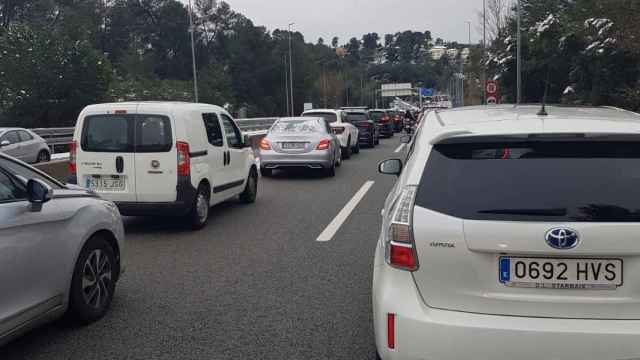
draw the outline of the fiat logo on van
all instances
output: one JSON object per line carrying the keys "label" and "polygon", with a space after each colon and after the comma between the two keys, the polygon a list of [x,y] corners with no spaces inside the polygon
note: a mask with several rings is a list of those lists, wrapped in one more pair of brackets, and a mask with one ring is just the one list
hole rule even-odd
{"label": "fiat logo on van", "polygon": [[548,231],[545,235],[545,239],[548,245],[556,249],[566,250],[574,248],[578,245],[580,239],[577,231],[567,228],[555,228]]}
{"label": "fiat logo on van", "polygon": [[160,162],[157,160],[153,160],[151,163],[152,168],[156,169],[160,167]]}

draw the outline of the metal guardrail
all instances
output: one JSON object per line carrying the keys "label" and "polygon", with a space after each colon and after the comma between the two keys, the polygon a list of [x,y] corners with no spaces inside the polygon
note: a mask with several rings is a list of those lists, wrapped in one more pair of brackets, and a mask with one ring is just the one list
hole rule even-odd
{"label": "metal guardrail", "polygon": [[[34,132],[46,140],[52,154],[56,154],[56,150],[60,150],[65,154],[68,150],[68,146],[73,141],[74,127],[69,127],[65,128],[40,128],[32,129]],[[236,119],[235,121],[241,131],[245,132],[251,136],[264,135],[266,132],[278,118],[250,118],[248,119]]]}

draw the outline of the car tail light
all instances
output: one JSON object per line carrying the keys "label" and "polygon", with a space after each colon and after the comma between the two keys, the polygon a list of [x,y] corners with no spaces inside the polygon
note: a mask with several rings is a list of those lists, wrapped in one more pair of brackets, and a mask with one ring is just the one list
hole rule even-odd
{"label": "car tail light", "polygon": [[316,149],[317,150],[328,150],[330,146],[330,142],[328,139],[324,139],[320,141]]}
{"label": "car tail light", "polygon": [[345,129],[344,127],[333,127],[332,129],[332,133],[335,134],[340,134],[344,133]]}
{"label": "car tail light", "polygon": [[269,142],[266,138],[264,138],[260,141],[259,147],[263,150],[271,150],[271,146]]}
{"label": "car tail light", "polygon": [[390,212],[392,214],[387,232],[386,253],[386,260],[388,264],[396,268],[409,271],[416,271],[418,268],[418,259],[415,247],[415,242],[413,236],[412,221],[413,209],[417,188],[414,186],[407,186],[402,191],[400,195],[396,200]]}
{"label": "car tail light", "polygon": [[395,349],[395,314],[388,313],[387,316],[387,344],[389,349]]}
{"label": "car tail light", "polygon": [[76,160],[77,158],[77,142],[72,142],[69,146],[69,162],[68,169],[70,174],[76,174],[77,172]]}
{"label": "car tail light", "polygon": [[184,142],[176,142],[177,154],[177,170],[178,176],[190,176],[190,155],[189,144]]}

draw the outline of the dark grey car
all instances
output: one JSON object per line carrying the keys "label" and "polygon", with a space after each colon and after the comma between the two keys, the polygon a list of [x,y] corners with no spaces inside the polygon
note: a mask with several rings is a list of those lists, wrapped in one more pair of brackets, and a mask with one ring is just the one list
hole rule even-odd
{"label": "dark grey car", "polygon": [[341,165],[341,148],[338,138],[333,134],[327,121],[319,117],[299,117],[295,118],[281,118],[272,127],[265,138],[261,141],[259,154],[261,173],[268,177],[274,169],[295,168],[323,169],[330,176],[334,176],[336,167]]}
{"label": "dark grey car", "polygon": [[49,161],[51,157],[49,148],[45,140],[30,130],[19,128],[0,128],[0,152],[29,163],[37,163]]}

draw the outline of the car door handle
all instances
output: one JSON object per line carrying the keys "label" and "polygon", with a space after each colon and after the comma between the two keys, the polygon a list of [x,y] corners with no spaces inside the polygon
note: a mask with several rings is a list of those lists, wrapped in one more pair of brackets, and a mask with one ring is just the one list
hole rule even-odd
{"label": "car door handle", "polygon": [[120,156],[119,155],[116,159],[116,170],[118,173],[122,173],[124,169],[124,159]]}
{"label": "car door handle", "polygon": [[227,165],[230,165],[231,163],[231,156],[230,151],[227,151]]}

